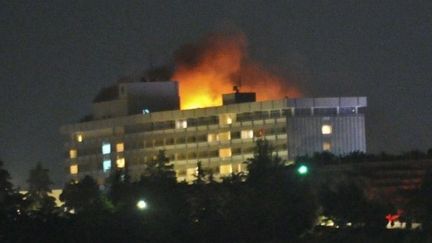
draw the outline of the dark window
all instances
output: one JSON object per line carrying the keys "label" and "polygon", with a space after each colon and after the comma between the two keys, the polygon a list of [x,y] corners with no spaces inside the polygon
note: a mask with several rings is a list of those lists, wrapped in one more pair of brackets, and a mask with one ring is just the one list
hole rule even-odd
{"label": "dark window", "polygon": [[181,144],[186,142],[186,139],[183,137],[178,138],[176,140],[176,144]]}
{"label": "dark window", "polygon": [[241,148],[233,148],[232,150],[232,154],[235,155],[241,154]]}
{"label": "dark window", "polygon": [[155,140],[155,146],[163,146],[163,139],[157,139],[159,140]]}
{"label": "dark window", "polygon": [[295,115],[298,116],[310,116],[311,114],[311,109],[307,108],[296,108],[295,111]]}
{"label": "dark window", "polygon": [[207,140],[207,135],[198,135],[196,138],[196,142],[206,142]]}
{"label": "dark window", "polygon": [[195,152],[191,152],[189,153],[188,154],[188,159],[196,159],[197,158],[197,154]]}
{"label": "dark window", "polygon": [[280,110],[272,110],[270,113],[270,117],[273,118],[279,118],[281,114]]}
{"label": "dark window", "polygon": [[319,115],[327,116],[332,115],[336,115],[337,113],[337,109],[335,108],[314,108],[314,115],[321,116]]}
{"label": "dark window", "polygon": [[193,126],[197,126],[198,124],[198,120],[196,119],[190,118],[192,119],[187,119],[187,123],[188,127]]}
{"label": "dark window", "polygon": [[241,134],[240,131],[235,131],[231,132],[231,139],[239,139]]}
{"label": "dark window", "polygon": [[191,136],[187,138],[187,142],[189,143],[193,143],[196,142],[196,137],[195,136]]}
{"label": "dark window", "polygon": [[199,152],[197,157],[200,158],[207,158],[207,151],[203,151]]}
{"label": "dark window", "polygon": [[290,109],[285,109],[282,111],[282,115],[286,117],[288,117],[292,116],[292,110]]}
{"label": "dark window", "polygon": [[168,138],[166,139],[165,140],[165,144],[168,145],[173,145],[174,143],[174,138]]}
{"label": "dark window", "polygon": [[342,107],[339,109],[339,113],[340,115],[344,115],[355,114],[356,112],[356,111],[355,107]]}
{"label": "dark window", "polygon": [[244,112],[246,113],[241,113],[237,115],[237,121],[243,122],[244,121],[248,121],[252,120],[252,113],[248,112]]}

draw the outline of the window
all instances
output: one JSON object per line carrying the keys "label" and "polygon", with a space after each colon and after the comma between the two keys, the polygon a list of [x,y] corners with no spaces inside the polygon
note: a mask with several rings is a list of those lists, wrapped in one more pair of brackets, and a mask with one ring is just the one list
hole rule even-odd
{"label": "window", "polygon": [[186,171],[184,170],[176,170],[176,175],[179,176],[186,176]]}
{"label": "window", "polygon": [[186,142],[186,138],[184,137],[180,137],[176,139],[176,144],[182,144]]}
{"label": "window", "polygon": [[314,115],[324,116],[335,115],[337,114],[337,109],[335,108],[314,108]]}
{"label": "window", "polygon": [[321,133],[325,135],[332,134],[332,126],[330,125],[322,125],[321,131],[323,132]]}
{"label": "window", "polygon": [[120,158],[121,157],[117,158],[116,162],[117,168],[124,168],[125,166],[125,159],[124,157]]}
{"label": "window", "polygon": [[119,152],[123,152],[124,150],[124,143],[117,143],[116,146],[116,151]]}
{"label": "window", "polygon": [[219,170],[220,175],[224,176],[229,175],[232,173],[232,165],[230,164],[226,164],[228,165],[220,165]]}
{"label": "window", "polygon": [[240,163],[238,164],[237,165],[237,172],[239,173],[243,171],[242,166],[242,164]]}
{"label": "window", "polygon": [[110,171],[111,167],[111,161],[110,159],[106,159],[104,160],[103,161],[103,172],[105,172],[105,173]]}
{"label": "window", "polygon": [[193,152],[191,152],[187,154],[187,158],[190,160],[191,159],[196,159],[197,157],[197,153]]}
{"label": "window", "polygon": [[242,130],[241,133],[241,137],[242,139],[246,139],[253,138],[253,130]]}
{"label": "window", "polygon": [[270,112],[270,117],[273,118],[279,118],[280,116],[280,110],[273,110],[271,111]]}
{"label": "window", "polygon": [[83,140],[83,135],[81,134],[77,134],[76,137],[77,142],[82,142]]}
{"label": "window", "polygon": [[232,124],[235,120],[235,115],[234,113],[231,113],[227,114],[223,114],[219,115],[219,124],[222,125],[228,125]]}
{"label": "window", "polygon": [[187,121],[185,120],[177,120],[175,125],[176,129],[187,128]]}
{"label": "window", "polygon": [[187,141],[188,143],[192,143],[196,142],[196,137],[194,136],[189,136],[188,138],[187,136]]}
{"label": "window", "polygon": [[211,134],[213,133],[209,134],[208,133],[207,140],[208,142],[212,142],[217,141],[217,134]]}
{"label": "window", "polygon": [[220,149],[219,150],[219,156],[220,158],[224,158],[231,157],[232,154],[231,149],[232,148],[222,148]]}
{"label": "window", "polygon": [[227,117],[226,122],[226,124],[232,124],[232,118],[231,117]]}
{"label": "window", "polygon": [[176,155],[176,159],[179,160],[185,160],[186,158],[186,154],[182,153],[177,153]]}
{"label": "window", "polygon": [[77,150],[76,149],[72,149],[69,151],[70,159],[74,159],[77,158]]}
{"label": "window", "polygon": [[166,138],[165,140],[165,144],[168,145],[173,145],[174,143],[174,138]]}
{"label": "window", "polygon": [[111,144],[109,143],[103,143],[102,146],[102,154],[110,154],[111,152]]}
{"label": "window", "polygon": [[226,131],[228,132],[222,132],[218,134],[218,140],[221,141],[227,141],[231,139],[230,132],[231,131]]}
{"label": "window", "polygon": [[331,149],[331,143],[329,142],[324,142],[322,146],[323,151],[330,151]]}
{"label": "window", "polygon": [[197,169],[199,168],[196,167],[194,168],[187,168],[186,171],[186,180],[189,181],[193,181],[196,177],[197,173]]}
{"label": "window", "polygon": [[351,114],[355,114],[356,112],[356,111],[355,107],[341,107],[339,110],[339,114],[344,115]]}
{"label": "window", "polygon": [[76,165],[71,165],[70,168],[70,174],[74,175],[78,173],[78,165],[74,164]]}

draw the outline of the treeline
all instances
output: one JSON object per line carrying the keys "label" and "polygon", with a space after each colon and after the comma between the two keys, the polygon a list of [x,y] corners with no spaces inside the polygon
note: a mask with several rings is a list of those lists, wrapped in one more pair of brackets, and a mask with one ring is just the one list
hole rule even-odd
{"label": "treeline", "polygon": [[345,163],[367,162],[386,161],[411,160],[415,160],[432,159],[432,147],[426,151],[416,150],[409,151],[399,154],[391,154],[384,152],[377,154],[370,154],[360,151],[355,151],[348,154],[342,155],[336,155],[330,152],[318,152],[311,155],[305,155],[296,157],[296,161],[307,161],[310,163],[318,163],[322,165],[328,164]]}
{"label": "treeline", "polygon": [[[177,183],[173,166],[162,150],[148,166],[139,181],[131,181],[126,171],[114,171],[102,190],[93,178],[87,176],[78,182],[71,181],[66,184],[60,198],[65,204],[60,208],[55,206],[54,199],[48,195],[50,182],[47,170],[39,164],[29,172],[29,191],[21,196],[11,183],[8,172],[0,167],[0,242],[183,242],[187,241],[200,242],[245,242],[290,241],[306,240],[318,229],[316,226],[323,214],[341,227],[383,229],[386,224],[385,215],[396,210],[385,202],[369,200],[361,186],[354,181],[340,180],[336,183],[315,185],[314,174],[298,173],[296,165],[287,165],[274,151],[270,143],[265,140],[258,140],[253,157],[246,161],[248,173],[233,174],[217,182],[210,171],[205,171],[198,161],[196,177],[192,184]],[[432,215],[430,208],[425,207],[424,215]]]}

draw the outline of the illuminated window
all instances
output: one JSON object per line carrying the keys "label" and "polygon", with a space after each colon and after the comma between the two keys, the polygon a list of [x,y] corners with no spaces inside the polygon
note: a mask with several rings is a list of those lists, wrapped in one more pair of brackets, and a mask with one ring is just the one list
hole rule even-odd
{"label": "illuminated window", "polygon": [[321,132],[322,130],[322,134],[326,135],[328,134],[332,134],[332,126],[330,125],[322,125]]}
{"label": "illuminated window", "polygon": [[228,114],[223,114],[219,115],[219,124],[222,125],[228,125],[232,124],[235,120],[235,114],[231,114],[232,113]]}
{"label": "illuminated window", "polygon": [[111,144],[109,143],[103,143],[102,146],[102,154],[110,154],[111,152]]}
{"label": "illuminated window", "polygon": [[71,165],[70,168],[70,174],[74,175],[78,173],[78,165],[74,164],[76,165]]}
{"label": "illuminated window", "polygon": [[222,132],[218,134],[218,140],[221,141],[226,141],[231,139],[231,136],[230,131],[226,131],[228,132]]}
{"label": "illuminated window", "polygon": [[208,134],[207,139],[208,142],[212,142],[217,141],[217,134]]}
{"label": "illuminated window", "polygon": [[222,148],[220,149],[219,150],[219,156],[220,158],[224,158],[231,157],[232,154],[231,149],[232,148]]}
{"label": "illuminated window", "polygon": [[232,165],[230,164],[226,164],[228,165],[220,165],[219,170],[219,171],[222,176],[226,175],[230,175],[232,172]]}
{"label": "illuminated window", "polygon": [[82,134],[78,134],[77,136],[76,134],[76,138],[77,142],[82,142],[83,140],[83,135]]}
{"label": "illuminated window", "polygon": [[125,166],[125,159],[124,157],[122,158],[117,158],[116,162],[117,168],[124,168]]}
{"label": "illuminated window", "polygon": [[232,124],[232,118],[230,117],[229,116],[226,120],[227,125],[228,124]]}
{"label": "illuminated window", "polygon": [[242,172],[243,171],[242,168],[242,164],[238,163],[240,164],[237,164],[237,172]]}
{"label": "illuminated window", "polygon": [[177,120],[175,124],[176,128],[179,129],[183,128],[187,128],[187,120]]}
{"label": "illuminated window", "polygon": [[186,180],[188,181],[192,181],[196,178],[198,169],[197,167],[193,168],[187,168],[186,171]]}
{"label": "illuminated window", "polygon": [[72,159],[77,158],[77,150],[75,149],[71,149],[69,152],[70,158]]}
{"label": "illuminated window", "polygon": [[323,151],[330,151],[331,149],[331,143],[329,142],[324,142],[322,146]]}
{"label": "illuminated window", "polygon": [[124,150],[124,143],[117,143],[116,146],[116,151],[119,152],[123,152]]}
{"label": "illuminated window", "polygon": [[253,138],[253,130],[242,130],[241,133],[241,139],[248,139]]}
{"label": "illuminated window", "polygon": [[111,168],[111,161],[110,159],[106,159],[104,160],[103,161],[103,172],[109,172]]}

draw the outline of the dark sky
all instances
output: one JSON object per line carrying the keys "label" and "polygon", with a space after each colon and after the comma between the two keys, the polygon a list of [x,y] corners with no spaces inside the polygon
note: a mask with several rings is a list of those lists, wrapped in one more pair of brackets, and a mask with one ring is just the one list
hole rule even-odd
{"label": "dark sky", "polygon": [[16,184],[23,185],[30,169],[38,160],[51,170],[51,175],[56,184],[62,184],[64,161],[63,140],[59,133],[59,128],[62,124],[75,122],[90,111],[91,100],[100,88],[112,84],[119,76],[140,71],[148,67],[150,55],[154,63],[162,63],[170,61],[173,51],[183,44],[197,39],[209,32],[229,27],[243,32],[247,36],[249,55],[270,67],[276,67],[299,77],[298,85],[307,96],[343,96],[360,95],[369,97],[369,105],[367,117],[367,140],[369,152],[386,151],[396,153],[416,148],[424,150],[432,146],[432,1],[408,1],[404,0],[382,1],[304,1],[234,1],[230,0],[196,1],[17,1],[0,2],[0,79],[1,83],[0,104],[2,108],[0,120],[0,157],[10,171]]}

